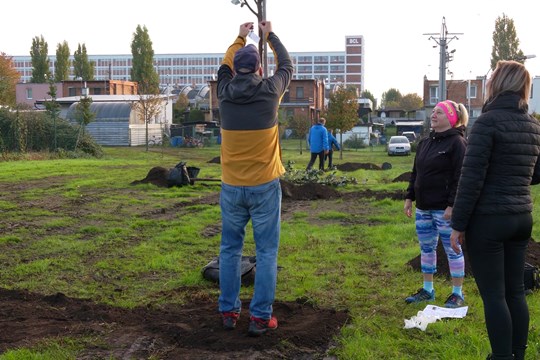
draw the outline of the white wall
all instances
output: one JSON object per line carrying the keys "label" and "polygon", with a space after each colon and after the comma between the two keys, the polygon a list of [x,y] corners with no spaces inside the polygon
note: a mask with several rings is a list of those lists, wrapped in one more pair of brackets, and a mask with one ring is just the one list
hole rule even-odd
{"label": "white wall", "polygon": [[[344,142],[348,139],[354,135],[355,135],[359,138],[363,139],[365,144],[368,145],[371,131],[371,126],[356,126],[350,131],[344,132],[342,135],[342,141]],[[341,134],[336,132],[334,135],[338,141],[339,143],[341,140],[340,135]]]}

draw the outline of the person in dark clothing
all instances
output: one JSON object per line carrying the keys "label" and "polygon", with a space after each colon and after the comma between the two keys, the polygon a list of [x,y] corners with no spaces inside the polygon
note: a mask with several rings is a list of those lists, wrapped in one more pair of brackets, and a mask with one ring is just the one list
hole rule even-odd
{"label": "person in dark clothing", "polygon": [[340,148],[339,143],[332,133],[332,129],[328,129],[327,134],[328,134],[328,138],[329,148],[328,152],[325,156],[325,161],[328,160],[328,170],[332,170],[333,166],[333,150],[334,146],[339,152]]}
{"label": "person in dark clothing", "polygon": [[438,103],[434,108],[431,117],[431,132],[429,136],[419,141],[404,205],[405,216],[412,217],[412,202],[416,202],[415,220],[417,234],[421,252],[421,268],[423,276],[423,287],[404,300],[408,303],[414,303],[435,300],[433,277],[437,270],[437,260],[436,253],[438,242],[440,237],[448,259],[453,288],[451,293],[445,301],[445,306],[451,308],[459,307],[464,305],[464,296],[462,290],[465,266],[463,254],[454,250],[450,243],[450,220],[463,158],[466,149],[465,128],[468,122],[468,112],[463,104],[458,104],[453,101],[447,100]]}
{"label": "person in dark clothing", "polygon": [[328,138],[328,134],[326,129],[324,125],[326,121],[324,118],[320,118],[317,123],[310,128],[308,139],[308,143],[310,148],[311,157],[306,169],[307,171],[311,170],[318,156],[319,159],[319,170],[324,170],[324,156],[328,153],[329,147]]}
{"label": "person in dark clothing", "polygon": [[527,346],[529,315],[524,288],[524,269],[525,255],[532,229],[532,200],[529,185],[540,183],[540,123],[528,114],[528,102],[531,86],[531,75],[521,63],[513,61],[499,61],[486,87],[487,99],[483,106],[482,112],[471,129],[452,215],[452,231],[450,240],[454,249],[460,252],[460,245],[466,241],[472,271],[483,301],[486,326],[492,352],[487,359],[508,360],[524,360]]}
{"label": "person in dark clothing", "polygon": [[245,45],[247,36],[253,29],[253,23],[243,23],[235,40],[228,48],[218,72],[217,89],[221,119],[221,133],[222,137],[221,152],[222,181],[220,199],[222,231],[219,260],[219,276],[220,294],[218,302],[224,329],[234,330],[241,311],[240,291],[241,283],[241,258],[247,224],[251,219],[256,253],[256,270],[253,297],[249,306],[250,316],[248,335],[257,336],[278,327],[278,322],[273,313],[273,305],[277,281],[277,259],[280,236],[280,219],[282,195],[279,178],[285,171],[282,163],[278,124],[278,111],[280,100],[290,84],[294,68],[287,50],[273,31],[270,21],[262,21],[259,25],[274,54],[276,69],[273,76],[263,79],[259,53],[254,45]]}

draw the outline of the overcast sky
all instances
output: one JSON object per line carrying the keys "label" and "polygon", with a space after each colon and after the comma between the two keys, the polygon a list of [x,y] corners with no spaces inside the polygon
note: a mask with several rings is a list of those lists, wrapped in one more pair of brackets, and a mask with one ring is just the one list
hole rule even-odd
{"label": "overcast sky", "polygon": [[[456,50],[449,68],[455,79],[466,79],[485,75],[489,69],[495,20],[504,13],[514,21],[521,48],[526,55],[538,55],[525,63],[532,76],[540,76],[540,31],[538,23],[539,15],[534,9],[536,0],[455,0],[446,2],[386,0],[267,0],[267,19],[272,21],[273,29],[290,52],[317,51],[344,51],[346,35],[363,35],[365,45],[365,89],[371,91],[379,100],[383,92],[396,87],[402,94],[416,93],[422,96],[424,74],[432,81],[439,78],[439,46],[427,33],[435,33],[438,40],[444,16],[449,33],[463,33],[449,43],[449,50]],[[147,27],[156,54],[173,53],[224,53],[237,34],[239,25],[246,21],[256,21],[255,17],[247,8],[233,5],[230,0],[160,0],[152,1],[130,0],[92,0],[84,3],[62,0],[48,1],[27,0],[22,2],[10,1],[2,3],[2,19],[0,23],[0,51],[12,56],[29,54],[33,37],[42,35],[49,46],[49,54],[54,56],[57,44],[67,40],[72,55],[79,43],[85,43],[89,54],[131,54],[130,45],[134,31],[139,24]]]}

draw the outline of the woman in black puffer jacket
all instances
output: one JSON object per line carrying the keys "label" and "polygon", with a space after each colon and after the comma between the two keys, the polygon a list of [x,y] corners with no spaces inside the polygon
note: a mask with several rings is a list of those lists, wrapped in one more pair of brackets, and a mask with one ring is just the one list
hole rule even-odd
{"label": "woman in black puffer jacket", "polygon": [[540,123],[527,113],[531,82],[530,75],[523,65],[514,61],[500,61],[487,84],[486,94],[488,99],[484,105],[482,114],[472,126],[465,155],[452,215],[452,245],[457,252],[460,244],[466,240],[471,267],[484,304],[485,321],[492,351],[488,359],[523,360],[528,337],[529,315],[523,286],[525,254],[532,229],[532,202],[529,185],[540,183]]}

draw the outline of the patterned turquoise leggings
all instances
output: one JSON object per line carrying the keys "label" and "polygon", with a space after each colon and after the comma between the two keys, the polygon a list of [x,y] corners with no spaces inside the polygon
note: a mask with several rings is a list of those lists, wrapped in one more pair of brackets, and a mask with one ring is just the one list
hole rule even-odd
{"label": "patterned turquoise leggings", "polygon": [[457,254],[452,248],[450,242],[451,227],[450,226],[450,220],[443,219],[444,210],[426,210],[416,209],[416,213],[415,217],[416,223],[416,229],[421,251],[421,267],[422,273],[433,274],[437,272],[437,254],[436,252],[439,236],[442,242],[444,248],[447,255],[451,276],[455,278],[464,277],[464,262],[463,253]]}

